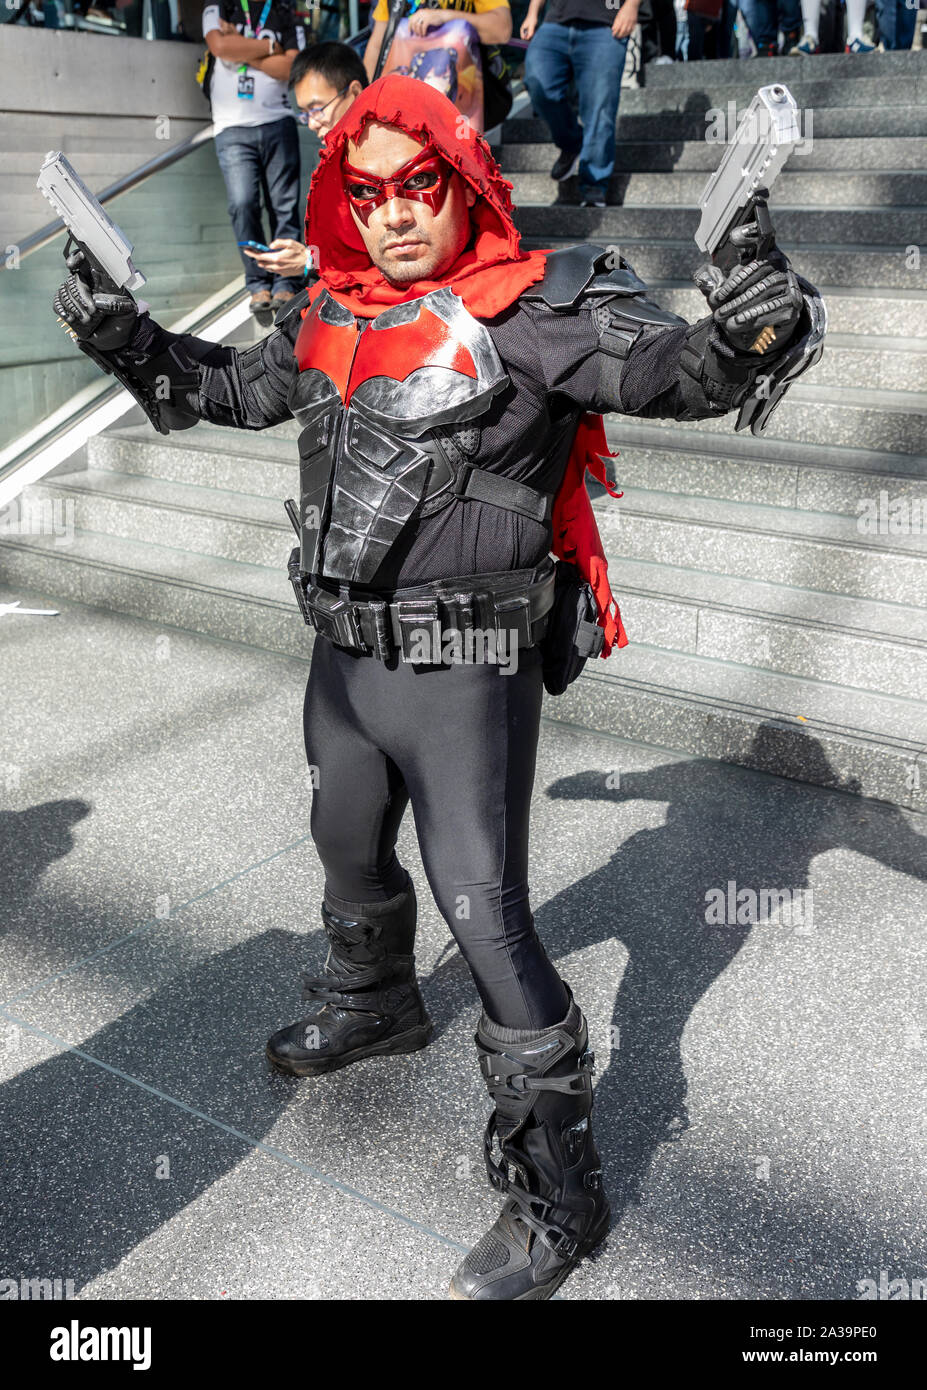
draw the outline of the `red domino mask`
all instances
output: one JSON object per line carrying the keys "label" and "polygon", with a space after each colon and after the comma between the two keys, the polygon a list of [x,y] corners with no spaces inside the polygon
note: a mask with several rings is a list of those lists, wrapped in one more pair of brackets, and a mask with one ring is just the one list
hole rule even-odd
{"label": "red domino mask", "polygon": [[436,215],[446,199],[451,170],[445,160],[431,143],[389,176],[382,178],[357,168],[344,160],[342,166],[344,192],[363,224],[367,227],[372,211],[394,197],[420,202],[429,206]]}

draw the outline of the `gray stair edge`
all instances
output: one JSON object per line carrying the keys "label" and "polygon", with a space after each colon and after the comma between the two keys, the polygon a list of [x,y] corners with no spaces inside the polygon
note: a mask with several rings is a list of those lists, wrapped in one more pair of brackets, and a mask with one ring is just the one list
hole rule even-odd
{"label": "gray stair edge", "polygon": [[[588,672],[588,668],[557,700],[557,710],[549,712],[547,699],[544,714],[562,724],[662,750],[720,761],[810,784],[837,789],[923,813],[927,811],[927,748],[888,737],[881,739],[850,728],[814,723],[805,729],[789,719],[769,711],[608,674]],[[915,766],[920,785],[908,787]],[[813,755],[808,741],[819,744]]]}
{"label": "gray stair edge", "polygon": [[[618,605],[629,595],[672,608],[719,613],[748,620],[831,634],[836,637],[865,641],[916,651],[927,651],[927,638],[910,637],[840,621],[817,619],[771,609],[732,603],[720,598],[706,596],[690,597],[674,592],[648,588],[640,584],[616,579]],[[886,601],[861,599],[851,595],[831,595],[821,591],[801,590],[795,586],[781,585],[784,591],[791,594],[807,593],[825,597],[838,597],[846,602],[864,605],[877,605]],[[738,583],[744,587],[769,581],[738,579]],[[924,612],[915,605],[897,605],[912,612]],[[709,571],[699,571],[702,577],[713,578]],[[647,562],[627,561],[631,564]],[[670,566],[676,570],[684,567]]]}
{"label": "gray stair edge", "polygon": [[[603,417],[609,447],[618,446],[617,461],[621,456],[621,446],[636,444],[651,451],[706,460],[723,453],[726,462],[805,469],[842,476],[855,475],[861,478],[903,482],[927,479],[923,460],[916,455],[824,443],[810,443],[754,436],[747,430],[738,433],[732,428],[729,436],[720,436],[686,428],[686,422],[655,423],[645,418],[610,412]],[[725,449],[711,448],[708,441],[726,438]],[[614,465],[620,473],[621,463]]]}
{"label": "gray stair edge", "polygon": [[[620,514],[601,496],[593,499],[592,506],[603,544],[612,542],[618,550],[622,519],[632,518],[665,525],[697,527],[728,535],[761,536],[786,545],[796,544],[847,550],[888,559],[927,561],[927,537],[917,536],[917,545],[905,546],[889,544],[892,538],[879,535],[870,543],[864,539],[857,540],[848,535],[829,535],[806,529],[790,529],[787,521],[824,516],[849,523],[854,519],[840,514],[773,506],[769,504],[736,502],[725,499],[705,498],[688,494],[651,490],[650,496],[680,500],[684,503],[712,503],[720,513],[731,512],[736,508],[769,514],[765,525],[757,518],[726,516],[711,518],[686,514],[684,507],[674,510],[649,509],[643,501],[635,503],[622,499]],[[638,497],[648,490],[637,489]]]}
{"label": "gray stair edge", "polygon": [[131,507],[140,507],[200,516],[214,522],[242,524],[275,532],[287,532],[291,527],[286,519],[279,520],[265,519],[233,511],[223,512],[209,506],[196,507],[166,498],[134,495],[130,492],[108,491],[103,487],[95,487],[87,474],[105,473],[114,478],[124,477],[133,481],[152,481],[164,484],[165,489],[176,487],[199,488],[204,494],[219,493],[227,496],[262,502],[273,501],[260,494],[244,493],[145,474],[123,474],[114,469],[96,469],[90,467],[76,469],[69,473],[49,474],[29,485],[28,492],[37,499],[56,494],[79,496],[92,500],[101,500]]}
{"label": "gray stair edge", "polygon": [[[826,775],[819,755],[809,759],[807,743],[811,735],[780,715],[735,702],[727,702],[587,669],[560,697],[544,696],[543,718],[669,752],[706,757],[815,785],[834,787],[920,812],[927,812],[927,746],[821,723],[810,726],[831,771],[840,772],[841,783]],[[108,583],[95,594],[81,580],[79,595],[62,595],[61,601],[117,612],[177,630],[283,654],[308,664],[314,638],[287,603],[239,596],[188,581],[164,578],[17,542],[0,544],[0,577],[10,582],[4,558],[18,552],[25,585],[43,592],[56,593],[54,581],[49,588],[49,570],[62,562],[107,578]],[[120,575],[157,597],[183,589],[197,594],[197,626],[179,622],[130,602],[124,588],[114,582]],[[283,620],[273,630],[262,626],[260,643],[242,639],[230,620],[236,612],[253,616],[256,610]],[[917,767],[921,786],[907,787],[912,765]],[[664,738],[654,741],[654,729],[666,729]],[[846,785],[854,778],[859,787]]]}
{"label": "gray stair edge", "polygon": [[[196,580],[104,561],[95,557],[52,549],[20,539],[0,542],[0,581],[9,584],[13,581],[54,596],[60,602],[120,613],[153,624],[309,661],[314,633],[304,625],[293,601],[264,598],[206,584]],[[196,626],[178,620],[179,595],[191,596],[199,601]],[[262,642],[250,641],[241,635],[243,618],[255,623],[259,614]],[[140,589],[151,602],[133,601],[128,590]],[[98,583],[85,584],[85,574]]]}

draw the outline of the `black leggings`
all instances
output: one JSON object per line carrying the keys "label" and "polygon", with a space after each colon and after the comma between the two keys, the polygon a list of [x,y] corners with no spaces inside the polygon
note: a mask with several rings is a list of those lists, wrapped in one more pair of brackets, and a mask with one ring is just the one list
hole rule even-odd
{"label": "black leggings", "polygon": [[310,830],[325,871],[327,893],[354,902],[382,902],[403,889],[406,875],[395,854],[397,832],[410,800],[423,863],[431,892],[473,975],[486,1013],[496,1022],[511,1028],[542,1029],[562,1020],[569,1006],[565,988],[535,933],[527,880],[529,819],[542,697],[541,660],[537,646],[518,651],[517,670],[508,675],[498,664],[476,663],[424,667],[352,652],[317,636],[305,698],[304,725],[307,760],[315,775]]}

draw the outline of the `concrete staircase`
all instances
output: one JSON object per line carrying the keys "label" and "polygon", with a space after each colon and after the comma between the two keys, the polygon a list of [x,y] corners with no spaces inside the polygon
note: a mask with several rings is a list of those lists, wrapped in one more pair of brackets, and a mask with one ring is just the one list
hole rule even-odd
{"label": "concrete staircase", "polygon": [[[683,426],[613,417],[607,424],[622,501],[597,502],[598,519],[632,646],[573,686],[554,708],[564,717],[644,741],[711,755],[826,784],[850,786],[903,805],[927,808],[927,181],[923,149],[927,125],[927,68],[921,52],[679,65],[647,69],[647,87],[622,92],[612,206],[603,211],[549,204],[557,190],[548,175],[557,152],[542,121],[507,122],[500,152],[527,245],[558,246],[586,239],[620,249],[664,306],[692,320],[704,314],[704,302],[690,278],[701,258],[693,240],[698,196],[724,148],[706,139],[713,111],[743,110],[759,85],[783,79],[798,101],[812,148],[792,157],[771,198],[779,241],[826,299],[830,329],[823,359],[779,408],[762,440],[734,432],[732,417]],[[923,505],[910,534],[869,534],[859,529],[861,505],[877,502],[881,491],[893,502]]]}
{"label": "concrete staircase", "polygon": [[[919,53],[683,65],[649,70],[647,88],[623,92],[615,205],[602,212],[547,204],[556,189],[547,175],[555,154],[540,123],[529,119],[506,123],[501,154],[528,244],[555,245],[586,239],[618,246],[664,305],[694,320],[705,304],[689,279],[699,259],[692,237],[695,200],[723,147],[704,142],[706,108],[746,104],[757,85],[782,77],[813,116],[813,149],[790,164],[773,196],[778,234],[797,265],[824,292],[832,327],[823,361],[779,409],[764,439],[733,433],[731,418],[683,426],[612,418],[607,424],[622,501],[600,498],[595,506],[632,646],[587,670],[562,698],[546,701],[547,716],[679,751],[712,756],[823,785],[842,786],[912,808],[927,809],[927,539],[922,532],[869,535],[858,528],[858,506],[880,497],[927,505],[927,271],[907,249],[925,240],[927,197],[921,152],[927,128],[927,76]],[[144,423],[127,423],[90,442],[85,457],[30,491],[27,502],[74,534],[19,534],[0,543],[0,574],[7,583],[306,658],[312,638],[297,616],[283,567],[294,539],[280,502],[298,489],[294,423],[256,435],[205,427],[161,439]]]}

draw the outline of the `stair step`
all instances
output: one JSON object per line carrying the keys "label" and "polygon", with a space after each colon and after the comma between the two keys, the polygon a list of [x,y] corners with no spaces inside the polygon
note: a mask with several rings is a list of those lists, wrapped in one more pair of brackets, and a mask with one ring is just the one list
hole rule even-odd
{"label": "stair step", "polygon": [[49,535],[0,540],[0,576],[6,584],[43,591],[68,599],[129,614],[152,621],[293,656],[309,658],[313,634],[301,619],[283,566],[269,568],[207,556],[149,542],[77,531],[67,545],[59,545]]}
{"label": "stair step", "polygon": [[[825,300],[828,316],[828,346],[834,334],[853,336],[863,340],[867,346],[873,338],[892,333],[909,347],[927,344],[927,292],[887,288],[845,288],[809,274]],[[692,283],[666,283],[644,272],[641,247],[624,244],[622,249],[641,276],[650,287],[652,296],[665,308],[693,322],[706,315],[705,299]],[[803,249],[799,269],[804,274],[805,261],[811,257]]]}
{"label": "stair step", "polygon": [[606,555],[684,567],[718,574],[879,601],[927,605],[927,537],[921,535],[890,537],[861,534],[852,518],[777,507],[628,489],[621,500],[607,499],[593,504]]}
{"label": "stair step", "polygon": [[[783,241],[798,272],[815,284],[828,301],[839,294],[838,311],[848,297],[854,300],[854,319],[835,321],[835,331],[860,333],[894,331],[903,336],[927,337],[927,259],[924,267],[911,267],[909,255],[900,254],[897,248],[881,250],[863,247],[791,245]],[[700,316],[705,303],[690,284],[693,271],[706,260],[693,241],[675,241],[625,236],[611,240],[600,232],[583,238],[564,238],[548,234],[523,236],[524,249],[569,247],[579,240],[616,248],[648,285],[659,286],[674,282],[690,291],[688,315]],[[907,315],[903,322],[896,317],[901,311]],[[556,220],[552,209],[548,221]]]}
{"label": "stair step", "polygon": [[[891,171],[804,171],[796,155],[775,182],[769,199],[778,233],[779,229],[778,211],[781,207],[818,209],[835,208],[877,211],[890,214],[895,209],[919,212],[922,219],[927,202],[927,173],[913,170]],[[709,176],[706,172],[673,171],[669,172],[618,172],[609,181],[609,201],[627,208],[671,207],[680,211],[697,208]],[[538,160],[533,171],[506,170],[513,187],[512,197],[517,207],[535,204],[550,205],[559,188]],[[715,146],[715,165],[720,160],[721,150]]]}
{"label": "stair step", "polygon": [[[908,50],[859,54],[784,55],[762,59],[760,64],[765,84],[782,81],[794,92],[797,81],[820,79],[852,81],[890,78],[894,80],[905,75],[922,80],[924,72],[921,52]],[[712,86],[742,80],[744,60],[733,58],[725,60],[711,60],[710,73],[706,76],[704,63],[648,66],[646,70],[646,89],[654,93],[667,90],[675,92],[689,88],[701,91],[710,75]],[[927,101],[927,94],[922,93],[922,99]]]}
{"label": "stair step", "polygon": [[85,471],[52,476],[28,490],[28,496],[62,505],[74,528],[180,548],[204,555],[259,565],[285,567],[294,535],[279,501],[264,497],[104,470],[89,469]]}
{"label": "stair step", "polygon": [[[812,171],[886,172],[907,170],[924,172],[923,138],[911,135],[868,139],[863,137],[814,139],[809,149],[799,148],[792,156],[786,172],[807,174]],[[706,141],[703,128],[698,139],[679,141],[662,140],[656,137],[636,140],[619,137],[615,152],[615,170],[643,173],[700,171],[705,177],[716,169],[724,146]],[[504,143],[493,147],[504,172],[549,172],[559,154],[545,127],[522,139],[521,126],[535,123],[512,121]],[[552,179],[549,186],[556,191]]]}
{"label": "stair step", "polygon": [[564,722],[632,741],[736,764],[809,783],[848,790],[920,811],[927,810],[927,705],[798,679],[652,649],[628,647],[605,662],[588,663],[585,674],[554,701],[546,701],[545,713]]}
{"label": "stair step", "polygon": [[[804,72],[794,69],[784,78],[802,114],[813,112],[812,135],[818,123],[818,113],[826,108],[865,109],[876,107],[927,108],[927,87],[923,79],[923,68],[914,63],[905,73],[892,69],[890,76],[854,76],[850,82],[843,76],[825,77],[819,67],[807,67]],[[736,102],[738,115],[750,104],[759,86],[775,80],[761,63],[762,77],[757,79],[758,64],[740,61],[739,67],[726,75],[715,71],[715,61],[708,72],[705,64],[679,64],[683,68],[699,68],[693,90],[692,75],[686,72],[687,82],[666,84],[650,82],[643,88],[622,88],[621,111],[628,114],[653,114],[668,111],[705,111],[712,108],[725,112],[729,102]]]}
{"label": "stair step", "polygon": [[618,415],[606,416],[606,433],[610,448],[619,454],[610,467],[621,489],[635,488],[819,512],[830,512],[856,518],[865,510],[861,505],[877,499],[884,489],[892,499],[903,497],[927,507],[927,460],[913,456],[835,447],[828,444],[797,444],[755,437],[747,431],[730,434],[713,449],[705,435],[674,421],[661,425]]}
{"label": "stair step", "polygon": [[[811,131],[813,142],[857,138],[872,139],[915,138],[927,135],[927,105],[881,105],[864,106],[839,105],[814,107]],[[716,117],[708,113],[713,103],[700,99],[680,111],[677,104],[659,104],[659,109],[631,110],[623,91],[616,126],[619,142],[654,141],[673,142],[679,145],[687,141],[703,142]],[[542,119],[529,115],[508,120],[503,124],[502,137],[504,143],[547,143],[550,139],[550,129]],[[737,113],[741,115],[748,102],[740,100]]]}
{"label": "stair step", "polygon": [[87,463],[93,470],[143,476],[238,493],[247,492],[270,498],[291,497],[299,486],[298,462],[292,438],[275,431],[210,430],[201,425],[183,433],[183,444],[175,442],[174,436],[158,437],[147,423],[139,426],[125,426],[89,440],[87,446]]}
{"label": "stair step", "polygon": [[923,699],[927,688],[927,622],[921,610],[900,604],[877,603],[684,569],[612,558],[608,574],[632,643],[914,700]]}
{"label": "stair step", "polygon": [[[921,245],[925,216],[921,209],[893,208],[876,209],[783,207],[775,206],[775,225],[778,241],[793,254],[800,247],[845,247],[893,252],[904,272],[903,284],[917,290],[927,288],[927,256],[918,268],[912,268],[905,262],[905,247]],[[554,223],[559,241],[592,243],[622,245],[624,239],[661,241],[668,238],[679,244],[690,244],[699,223],[695,207],[611,206],[604,209],[584,208],[567,204],[550,207],[550,180],[544,203],[523,204],[517,208],[516,223],[523,234],[538,244],[547,246]]]}
{"label": "stair step", "polygon": [[[927,453],[927,393],[854,389],[820,386],[813,382],[813,368],[808,375],[808,385],[798,381],[770,417],[766,432],[769,438],[813,443],[823,437],[835,445],[910,453],[922,459]],[[732,426],[728,417],[715,417],[692,422],[691,427],[707,434],[727,433]]]}
{"label": "stair step", "polygon": [[618,653],[621,664],[619,679],[659,683],[672,672],[673,688],[680,694],[724,699],[733,704],[765,709],[775,716],[796,719],[802,715],[806,720],[851,730],[860,735],[871,736],[887,735],[919,751],[927,742],[927,702],[911,700],[751,668],[726,661],[686,655],[633,644]]}

